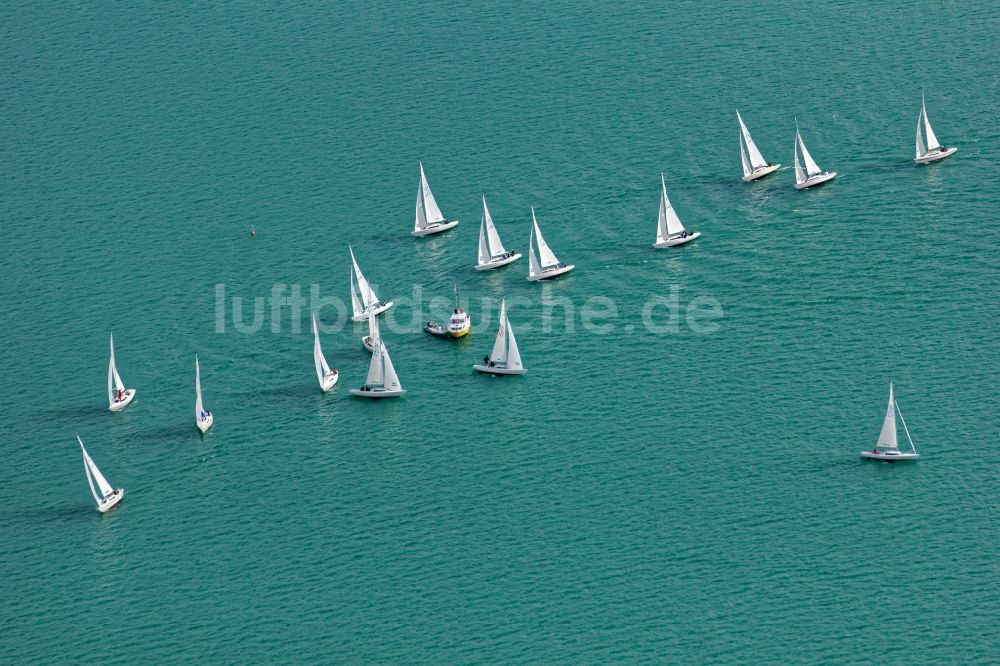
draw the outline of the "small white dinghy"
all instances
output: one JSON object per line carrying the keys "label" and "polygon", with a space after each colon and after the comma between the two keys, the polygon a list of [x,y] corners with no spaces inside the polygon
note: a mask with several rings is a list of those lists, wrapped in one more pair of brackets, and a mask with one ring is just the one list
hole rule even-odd
{"label": "small white dinghy", "polygon": [[349,390],[350,394],[358,397],[378,399],[383,398],[399,397],[406,394],[406,390],[402,388],[387,350],[380,336],[378,324],[373,314],[369,314],[369,327],[372,332],[372,356],[366,382],[361,388]]}
{"label": "small white dinghy", "polygon": [[378,300],[373,290],[360,269],[353,254],[353,249],[349,246],[352,263],[351,284],[352,314],[352,321],[358,322],[366,320],[370,311],[377,315],[383,313],[393,306],[393,301],[383,302]]}
{"label": "small white dinghy", "polygon": [[135,389],[126,389],[116,368],[113,332],[110,337],[110,357],[108,375],[108,389],[109,409],[112,411],[120,411],[129,404],[134,398],[136,393]]}
{"label": "small white dinghy", "polygon": [[778,164],[769,164],[763,157],[752,138],[738,110],[737,115],[740,128],[740,149],[743,172],[742,181],[750,182],[774,172],[782,165]]}
{"label": "small white dinghy", "polygon": [[[575,265],[568,265],[560,262],[548,246],[541,233],[532,206],[532,231],[529,243],[529,273],[527,280],[532,281],[550,279],[569,272],[574,269]],[[538,254],[536,257],[535,244],[537,238]]]}
{"label": "small white dinghy", "polygon": [[656,242],[653,247],[660,248],[671,247],[687,243],[701,236],[700,232],[691,232],[685,229],[667,196],[664,177],[661,172],[661,193],[658,217]]}
{"label": "small white dinghy", "polygon": [[[813,159],[804,144],[796,121],[796,141],[794,149],[794,169],[796,181],[795,189],[803,189],[811,187],[831,180],[837,176],[836,172],[823,171]],[[800,164],[799,157],[801,151],[805,168]]]}
{"label": "small white dinghy", "polygon": [[483,198],[483,216],[479,235],[478,258],[475,268],[478,271],[488,270],[507,265],[522,257],[521,253],[506,250],[501,242],[490,214],[484,196]]}
{"label": "small white dinghy", "polygon": [[896,417],[899,406],[895,403],[892,383],[890,383],[890,390],[888,406],[884,421],[875,447],[870,451],[863,451],[859,454],[864,458],[886,461],[901,461],[918,459],[919,455],[916,451],[901,412],[899,412],[900,419],[903,424],[905,433],[911,448],[911,452],[900,451],[897,440]]}
{"label": "small white dinghy", "polygon": [[412,233],[413,236],[424,236],[439,233],[459,225],[459,220],[448,221],[443,215],[432,193],[426,178],[422,164],[420,162],[420,182],[418,188],[414,229]]}
{"label": "small white dinghy", "polygon": [[[92,460],[85,448],[79,436],[78,441],[81,447],[87,480],[98,509],[101,513],[106,512],[120,503],[124,495],[124,489],[113,489]],[[95,481],[101,492],[97,492],[94,485]]]}
{"label": "small white dinghy", "polygon": [[498,331],[493,348],[489,356],[485,357],[482,364],[476,364],[472,367],[479,372],[501,375],[524,375],[527,371],[523,366],[514,333],[506,314],[505,301],[502,301],[501,305]]}
{"label": "small white dinghy", "polygon": [[196,425],[200,432],[204,433],[214,424],[214,415],[207,409],[203,406],[200,378],[200,368],[197,354],[196,353],[195,364],[195,378],[196,400],[195,410],[196,420]]}
{"label": "small white dinghy", "polygon": [[320,388],[323,392],[327,392],[336,385],[339,379],[338,370],[330,368],[322,352],[315,313],[312,318],[312,325],[314,336],[314,361],[316,373]]}
{"label": "small white dinghy", "polygon": [[[943,147],[939,142],[932,128],[926,113],[926,107],[924,97],[922,93],[921,109],[918,115],[916,130],[916,152],[915,163],[924,164],[944,159],[957,151],[957,147]],[[923,131],[925,136],[921,136]]]}

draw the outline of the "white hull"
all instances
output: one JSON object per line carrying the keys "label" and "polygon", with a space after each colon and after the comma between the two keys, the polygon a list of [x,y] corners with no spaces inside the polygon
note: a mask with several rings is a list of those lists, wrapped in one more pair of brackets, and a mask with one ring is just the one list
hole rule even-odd
{"label": "white hull", "polygon": [[527,279],[530,281],[536,281],[550,279],[569,272],[575,268],[575,265],[567,265],[561,267],[542,271],[540,275],[531,276],[529,275]]}
{"label": "white hull", "polygon": [[491,366],[479,364],[476,364],[472,367],[477,371],[484,373],[503,375],[522,375],[526,373],[528,369],[522,368],[509,368],[498,366]]}
{"label": "white hull", "polygon": [[[391,301],[380,305],[374,309],[374,315],[377,316],[391,308],[394,303]],[[368,308],[365,311],[358,315],[352,316],[352,321],[357,322],[366,321],[368,318]]]}
{"label": "white hull", "polygon": [[118,505],[124,497],[124,489],[118,489],[118,493],[110,498],[99,502],[97,506],[99,512],[104,513]]}
{"label": "white hull", "polygon": [[136,389],[127,389],[124,391],[123,400],[112,403],[108,408],[112,411],[119,411],[131,403],[134,398],[136,393]]}
{"label": "white hull", "polygon": [[443,232],[448,230],[458,225],[460,221],[456,220],[429,225],[421,230],[415,230],[410,234],[416,237],[420,237]]}
{"label": "white hull", "polygon": [[654,244],[654,247],[659,248],[663,248],[672,247],[684,244],[700,237],[701,233],[699,232],[690,232],[685,236],[677,236]]}
{"label": "white hull", "polygon": [[361,341],[364,348],[370,353],[374,353],[374,346],[370,336],[364,336]]}
{"label": "white hull", "polygon": [[911,452],[887,451],[879,451],[877,452],[869,451],[860,452],[861,457],[870,459],[886,461],[896,461],[915,460],[919,458],[919,454]]}
{"label": "white hull", "polygon": [[337,371],[333,371],[331,374],[326,376],[323,381],[320,385],[322,391],[327,392],[333,388],[337,384],[339,380],[339,374]]}
{"label": "white hull", "polygon": [[760,168],[741,178],[742,182],[749,182],[761,178],[774,172],[780,168],[781,164],[773,164]]}
{"label": "white hull", "polygon": [[211,428],[214,422],[214,415],[210,414],[205,418],[196,420],[196,425],[200,432],[204,433],[210,428]]}
{"label": "white hull", "polygon": [[937,161],[945,158],[951,155],[957,151],[957,147],[953,147],[951,148],[947,148],[927,154],[914,160],[917,164],[925,164]]}
{"label": "white hull", "polygon": [[800,190],[812,187],[824,183],[833,179],[837,176],[837,172],[825,172],[811,177],[801,183],[796,183],[795,188]]}
{"label": "white hull", "polygon": [[393,391],[379,388],[377,388],[372,390],[350,389],[350,394],[359,397],[376,399],[383,398],[387,398],[400,397],[406,394],[407,390],[403,389]]}
{"label": "white hull", "polygon": [[515,253],[508,257],[491,261],[485,264],[478,264],[475,266],[475,270],[480,271],[488,270],[498,268],[509,264],[521,258],[523,254]]}

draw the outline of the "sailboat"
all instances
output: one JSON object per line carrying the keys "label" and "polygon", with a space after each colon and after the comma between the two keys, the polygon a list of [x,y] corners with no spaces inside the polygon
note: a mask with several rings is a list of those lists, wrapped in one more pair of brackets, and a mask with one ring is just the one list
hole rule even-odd
{"label": "sailboat", "polygon": [[[916,130],[916,154],[915,161],[919,164],[924,164],[944,159],[957,151],[957,147],[950,148],[941,146],[932,128],[927,115],[925,101],[922,93],[921,109],[918,115]],[[925,136],[922,136],[922,129]]]}
{"label": "sailboat", "polygon": [[399,397],[406,394],[406,390],[402,388],[387,350],[380,336],[377,321],[374,314],[369,313],[369,327],[372,332],[372,356],[366,382],[360,389],[350,389],[349,393],[357,397],[372,398],[382,398]]}
{"label": "sailboat", "polygon": [[658,216],[657,235],[654,247],[663,248],[680,245],[691,241],[701,236],[700,232],[689,232],[683,226],[675,210],[668,199],[665,187],[665,178],[661,172],[661,193]]}
{"label": "sailboat", "polygon": [[113,332],[110,337],[110,357],[108,373],[108,389],[109,409],[112,411],[120,411],[134,399],[135,395],[135,389],[126,389],[116,368],[113,336]]}
{"label": "sailboat", "polygon": [[[574,269],[575,265],[568,265],[560,262],[548,246],[541,233],[532,206],[531,210],[533,226],[531,236],[529,240],[529,274],[527,278],[530,281],[549,279],[568,272]],[[534,247],[536,238],[538,245],[538,254],[537,256]]]}
{"label": "sailboat", "polygon": [[501,242],[488,209],[484,195],[483,197],[483,216],[479,235],[478,254],[478,260],[475,269],[479,271],[497,268],[511,263],[519,259],[522,255],[513,251],[506,250]]}
{"label": "sailboat", "polygon": [[200,376],[200,368],[197,354],[195,360],[195,380],[196,398],[195,411],[197,428],[204,434],[214,423],[214,415],[203,406]]}
{"label": "sailboat", "polygon": [[740,128],[740,149],[743,172],[742,181],[749,182],[757,179],[776,171],[781,164],[769,164],[763,157],[753,140],[738,110],[737,115]]}
{"label": "sailboat", "polygon": [[[795,189],[802,189],[808,188],[831,180],[837,176],[836,172],[823,171],[812,158],[803,142],[796,120],[796,141],[794,149],[794,168],[796,180]],[[799,152],[801,152],[805,168],[803,169],[799,160]]]}
{"label": "sailboat", "polygon": [[336,369],[331,369],[328,364],[322,352],[315,313],[312,318],[312,325],[314,336],[314,361],[317,378],[322,391],[327,392],[336,385],[339,379],[339,375]]}
{"label": "sailboat", "polygon": [[374,332],[372,326],[372,319],[369,319],[368,324],[368,334],[362,338],[362,344],[365,349],[370,353],[374,351],[374,341],[375,337]]}
{"label": "sailboat", "polygon": [[349,246],[352,263],[351,284],[351,294],[353,315],[351,320],[357,322],[364,321],[370,312],[376,315],[380,314],[392,307],[393,301],[384,302],[379,301],[369,283],[365,278],[360,269],[353,254],[353,249]]}
{"label": "sailboat", "polygon": [[[872,451],[863,451],[859,454],[865,458],[888,461],[914,460],[920,457],[916,451],[902,415],[898,409],[898,405],[894,399],[893,386],[890,382],[889,400],[886,413],[878,439]],[[898,446],[897,438],[896,419],[898,413],[911,448],[910,452],[901,451]]]}
{"label": "sailboat", "polygon": [[[77,436],[81,447],[87,480],[98,509],[101,513],[106,512],[118,504],[124,498],[124,489],[113,489],[98,468],[87,452],[79,436]],[[95,480],[100,491],[100,495],[95,488]]]}
{"label": "sailboat", "polygon": [[518,375],[528,372],[523,366],[514,333],[506,314],[505,301],[502,301],[500,310],[499,327],[493,348],[489,356],[485,358],[483,364],[476,364],[472,367],[479,372],[503,375]]}
{"label": "sailboat", "polygon": [[412,236],[424,236],[442,232],[459,225],[459,220],[448,221],[443,215],[432,193],[426,178],[422,164],[420,162],[420,181],[416,201],[415,223]]}

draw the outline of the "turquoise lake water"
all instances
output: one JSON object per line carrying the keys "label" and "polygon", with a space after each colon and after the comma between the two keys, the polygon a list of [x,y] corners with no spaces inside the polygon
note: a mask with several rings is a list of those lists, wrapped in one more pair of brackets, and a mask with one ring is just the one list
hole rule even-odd
{"label": "turquoise lake water", "polygon": [[[0,9],[0,212],[5,230],[0,275],[3,470],[0,474],[0,661],[7,663],[398,663],[402,662],[987,663],[1000,656],[1000,461],[996,389],[1000,375],[1000,121],[1000,8],[994,3],[934,2],[890,7],[875,3],[576,3],[306,3],[295,6],[74,3],[21,3]],[[250,326],[253,301],[282,286],[348,300],[349,242],[381,297],[399,301],[384,335],[407,397],[378,404],[349,397],[368,369],[360,325],[335,326],[336,308],[323,308],[325,350],[342,383],[324,396],[314,382],[308,308],[264,308],[260,331],[241,334],[231,316],[235,296]],[[526,251],[532,205],[552,250],[578,269],[546,286],[526,282],[527,260],[488,274],[473,271],[483,194],[507,246]],[[858,458],[877,439],[890,381],[922,460],[889,466]],[[506,296],[528,375],[496,378],[470,369],[492,347],[497,301]],[[444,214],[462,221],[453,232],[425,239],[410,238],[420,160]],[[704,235],[683,249],[653,250],[660,172],[682,221]],[[817,190],[794,191],[791,167],[795,117],[814,158],[841,176]],[[960,151],[940,164],[918,167],[911,161],[921,89],[939,139]],[[445,317],[456,285],[477,326],[466,340],[451,344],[419,332],[422,320]],[[127,490],[122,507],[100,516],[86,486],[76,434],[111,481]],[[751,185],[740,182],[736,108],[779,173]],[[138,397],[122,414],[107,412],[107,334],[114,331],[120,372]],[[193,354],[216,425],[202,438],[193,425]],[[672,330],[662,304],[645,326],[644,307],[673,293],[681,316]],[[610,331],[585,326],[582,308],[587,306]],[[416,314],[405,304],[418,287],[424,307]]]}

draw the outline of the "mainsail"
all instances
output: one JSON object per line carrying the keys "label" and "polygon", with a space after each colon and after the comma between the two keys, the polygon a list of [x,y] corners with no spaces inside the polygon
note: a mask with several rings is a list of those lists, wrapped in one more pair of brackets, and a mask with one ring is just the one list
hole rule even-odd
{"label": "mainsail", "polygon": [[[745,144],[752,170],[767,166],[767,163],[759,150],[756,146],[749,132],[738,111],[737,112],[738,119],[740,127],[742,139]],[[745,163],[744,164],[745,175],[748,175]]]}
{"label": "mainsail", "polygon": [[898,449],[896,422],[895,405],[892,385],[890,382],[890,391],[889,400],[886,413],[876,446],[892,449]]}
{"label": "mainsail", "polygon": [[665,177],[661,172],[661,194],[659,207],[657,231],[657,242],[662,242],[668,239],[672,235],[683,232],[685,229],[670,202],[667,195],[665,187]]}

